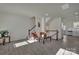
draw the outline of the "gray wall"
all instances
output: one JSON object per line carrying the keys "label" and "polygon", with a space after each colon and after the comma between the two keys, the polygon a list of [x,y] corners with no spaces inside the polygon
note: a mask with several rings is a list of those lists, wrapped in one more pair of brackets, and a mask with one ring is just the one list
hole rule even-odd
{"label": "gray wall", "polygon": [[61,22],[61,18],[59,17],[54,19],[50,22],[49,23],[48,29],[53,30],[58,30],[59,32],[59,33],[58,36],[59,34],[58,38],[61,39],[62,39],[62,35]]}
{"label": "gray wall", "polygon": [[0,30],[8,30],[10,32],[11,38],[12,41],[17,40],[23,39],[26,38],[26,37],[28,33],[29,32],[27,32],[29,28],[30,28],[34,25],[34,21],[29,17],[22,15],[18,14],[4,13],[0,13]]}

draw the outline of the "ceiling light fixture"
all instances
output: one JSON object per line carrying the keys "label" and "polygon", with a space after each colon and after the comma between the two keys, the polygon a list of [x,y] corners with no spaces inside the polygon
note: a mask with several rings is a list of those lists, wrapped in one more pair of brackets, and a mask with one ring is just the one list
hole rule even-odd
{"label": "ceiling light fixture", "polygon": [[65,10],[69,8],[69,4],[65,4],[61,6],[63,10]]}
{"label": "ceiling light fixture", "polygon": [[76,15],[74,16],[78,16],[79,14],[78,12],[73,13]]}
{"label": "ceiling light fixture", "polygon": [[48,16],[48,13],[45,13],[45,16]]}

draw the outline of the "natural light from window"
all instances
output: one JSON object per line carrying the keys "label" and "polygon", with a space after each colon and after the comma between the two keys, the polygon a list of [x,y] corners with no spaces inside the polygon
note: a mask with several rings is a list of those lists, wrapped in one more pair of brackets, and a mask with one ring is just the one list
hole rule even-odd
{"label": "natural light from window", "polygon": [[79,22],[74,22],[73,25],[74,28],[79,28]]}

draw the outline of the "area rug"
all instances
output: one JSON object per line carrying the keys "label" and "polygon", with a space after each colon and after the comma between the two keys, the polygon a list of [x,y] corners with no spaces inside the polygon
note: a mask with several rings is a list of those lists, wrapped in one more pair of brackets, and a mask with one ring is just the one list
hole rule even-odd
{"label": "area rug", "polygon": [[57,55],[79,55],[73,52],[69,51],[68,51],[64,49],[60,48],[56,54]]}
{"label": "area rug", "polygon": [[35,39],[31,39],[26,41],[29,43],[33,43],[39,41]]}
{"label": "area rug", "polygon": [[17,43],[16,44],[15,42],[14,47],[19,47],[25,45],[27,45],[29,43],[25,41]]}
{"label": "area rug", "polygon": [[31,43],[37,42],[39,40],[33,39],[29,39],[29,40],[17,43],[14,44],[14,47],[18,47],[30,44]]}

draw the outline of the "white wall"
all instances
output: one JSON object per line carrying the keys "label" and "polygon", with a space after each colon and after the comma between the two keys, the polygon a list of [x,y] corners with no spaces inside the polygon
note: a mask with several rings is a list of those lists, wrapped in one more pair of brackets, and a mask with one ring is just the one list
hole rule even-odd
{"label": "white wall", "polygon": [[[79,36],[79,29],[75,28],[74,29],[73,23],[75,22],[79,22],[79,17],[76,18],[76,16],[74,16],[69,18],[63,19],[64,26],[65,24],[66,28],[66,31],[65,29],[64,34],[68,35]],[[74,31],[72,33],[68,32],[69,30]]]}
{"label": "white wall", "polygon": [[62,20],[63,24],[68,28],[73,27],[73,22],[78,22],[79,21],[79,17],[73,16],[69,16],[71,17],[66,17],[63,19]]}
{"label": "white wall", "polygon": [[42,17],[41,22],[41,32],[45,32],[45,19],[46,18]]}
{"label": "white wall", "polygon": [[22,15],[18,15],[9,13],[0,13],[0,29],[6,30],[4,29],[6,29],[10,32],[11,38],[12,41],[17,40],[23,39],[26,38],[26,37],[28,33],[28,29],[32,27],[33,27],[34,23],[34,21],[30,18],[26,16]]}
{"label": "white wall", "polygon": [[73,27],[73,19],[63,19],[63,21],[64,25],[68,28]]}
{"label": "white wall", "polygon": [[55,29],[59,30],[59,32],[58,36],[59,34],[58,38],[61,39],[62,38],[62,34],[61,23],[61,18],[60,17],[58,18],[53,19],[50,23],[49,21],[49,27],[48,25],[49,30],[57,30]]}

